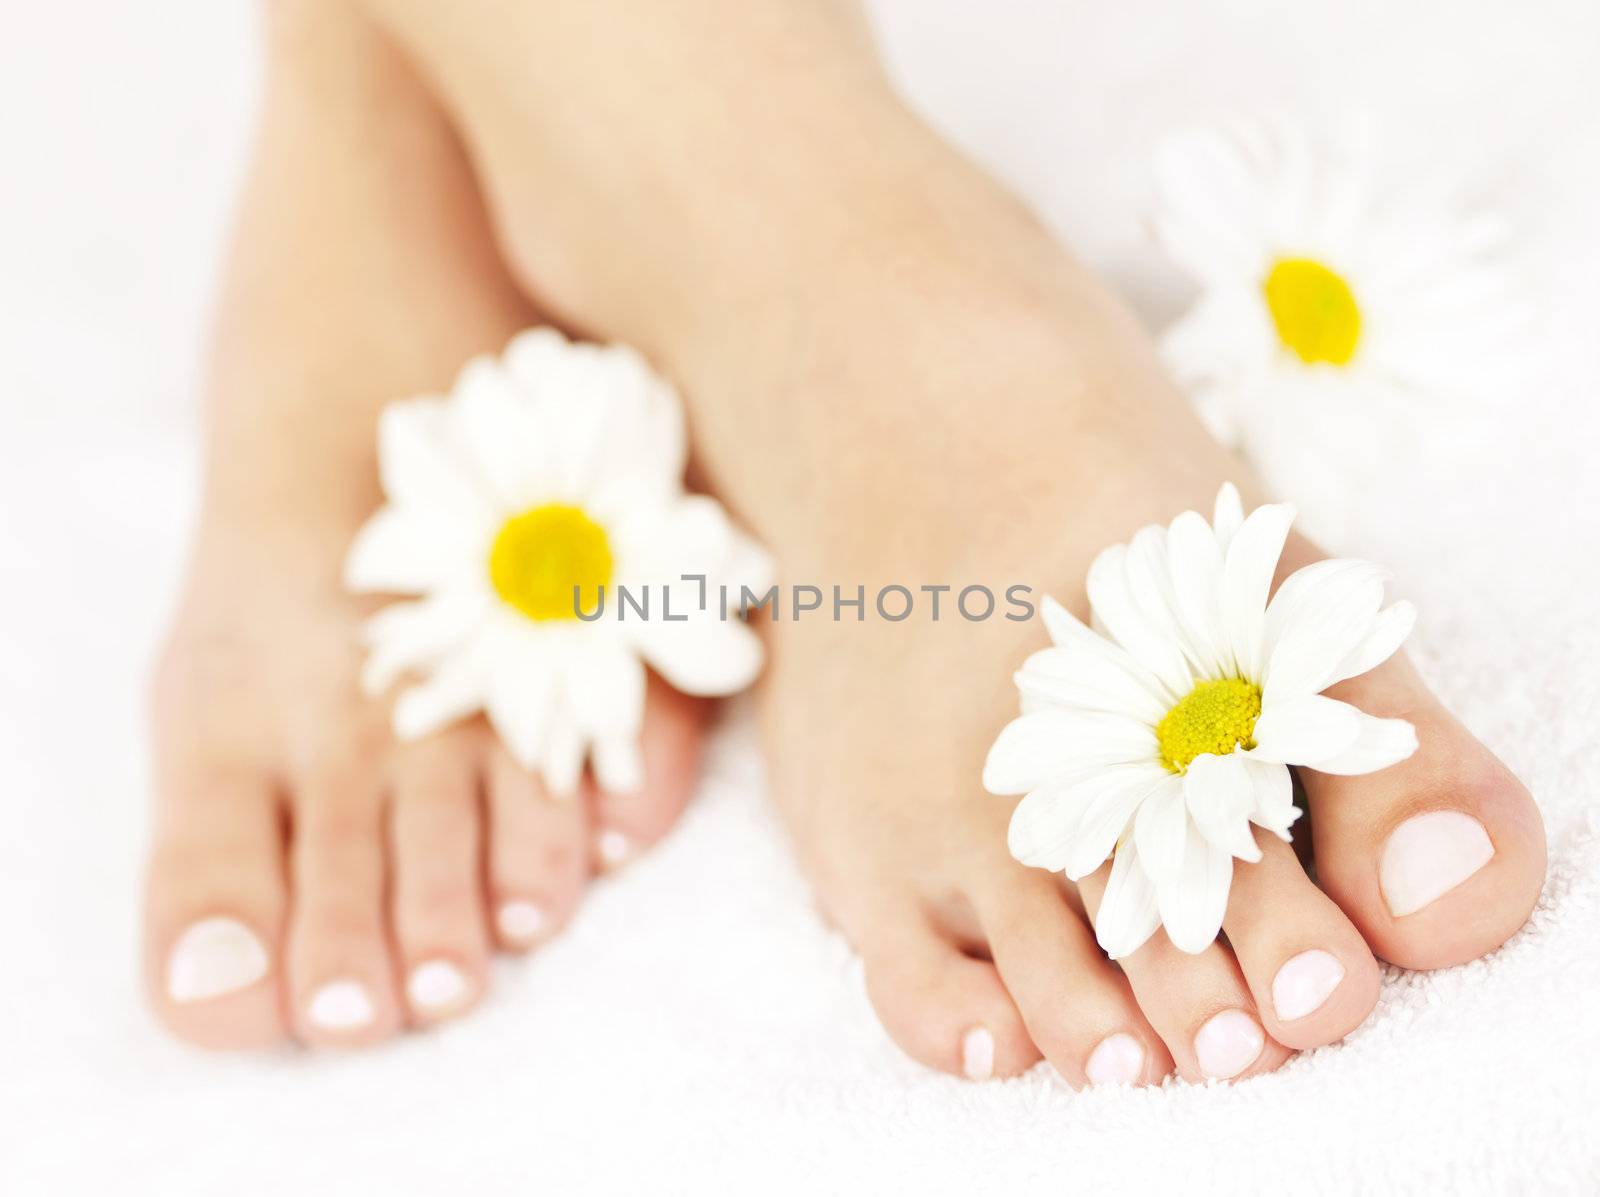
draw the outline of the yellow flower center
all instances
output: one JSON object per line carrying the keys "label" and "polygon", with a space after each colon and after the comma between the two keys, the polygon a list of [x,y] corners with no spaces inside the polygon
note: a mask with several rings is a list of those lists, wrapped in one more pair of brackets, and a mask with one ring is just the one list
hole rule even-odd
{"label": "yellow flower center", "polygon": [[1262,693],[1260,687],[1242,678],[1224,678],[1199,683],[1165,715],[1156,728],[1161,761],[1170,772],[1182,773],[1195,758],[1203,754],[1226,755],[1241,745],[1247,749],[1254,747],[1253,732],[1262,707]]}
{"label": "yellow flower center", "polygon": [[1354,356],[1361,333],[1362,315],[1351,289],[1344,278],[1318,261],[1301,258],[1278,259],[1263,284],[1264,297],[1282,344],[1307,364],[1324,363],[1345,366]]}
{"label": "yellow flower center", "polygon": [[491,583],[501,599],[534,621],[576,619],[579,608],[592,614],[598,606],[601,587],[609,583],[614,567],[607,532],[580,507],[554,503],[534,507],[508,520],[497,533],[489,554],[488,566]]}

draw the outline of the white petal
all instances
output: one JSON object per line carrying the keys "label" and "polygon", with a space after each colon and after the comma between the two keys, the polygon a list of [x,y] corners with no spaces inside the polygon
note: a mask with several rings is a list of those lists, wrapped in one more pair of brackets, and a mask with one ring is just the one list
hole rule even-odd
{"label": "white petal", "polygon": [[1252,822],[1270,831],[1286,842],[1292,841],[1290,829],[1301,813],[1293,799],[1293,784],[1288,767],[1282,764],[1255,760],[1250,753],[1234,753],[1243,759],[1247,775],[1253,788],[1254,804],[1250,817]]}
{"label": "white petal", "polygon": [[1042,649],[1031,655],[1013,678],[1024,699],[1033,699],[1043,706],[1067,707],[1116,713],[1155,725],[1168,710],[1123,662],[1124,654],[1101,653],[1074,645]]}
{"label": "white petal", "polygon": [[1268,696],[1319,693],[1330,685],[1331,674],[1368,633],[1383,597],[1384,571],[1369,562],[1348,559],[1321,561],[1298,570],[1284,582],[1268,607],[1263,665],[1264,688]]}
{"label": "white petal", "polygon": [[426,682],[403,690],[397,697],[392,714],[392,725],[398,740],[407,741],[419,739],[480,709],[485,699],[485,676],[479,655],[474,646],[452,654]]}
{"label": "white petal", "polygon": [[1029,713],[1012,721],[1002,731],[987,755],[982,782],[989,792],[1001,795],[1026,793],[1048,783],[1064,779],[1077,769],[1096,764],[1155,762],[1158,750],[1152,728],[1121,716],[1055,709]]}
{"label": "white petal", "polygon": [[1126,842],[1118,849],[1103,897],[1095,917],[1096,940],[1112,959],[1121,959],[1131,954],[1144,944],[1160,924],[1156,890],[1138,859],[1136,848],[1132,842]]}
{"label": "white petal", "polygon": [[348,590],[359,593],[421,594],[445,584],[462,574],[488,527],[450,519],[441,512],[386,505],[369,518],[354,538],[344,563],[344,584]]}
{"label": "white petal", "polygon": [[764,649],[758,635],[741,620],[734,617],[723,619],[714,613],[672,623],[658,617],[639,621],[623,621],[622,626],[641,655],[674,688],[685,694],[700,696],[721,696],[736,693],[750,685],[762,669]]}
{"label": "white petal", "polygon": [[1250,862],[1260,861],[1261,852],[1250,829],[1250,818],[1256,804],[1255,790],[1244,754],[1234,752],[1223,755],[1202,754],[1190,762],[1185,775],[1184,794],[1188,811],[1200,833],[1215,847]]}
{"label": "white petal", "polygon": [[389,403],[380,416],[378,437],[380,477],[385,494],[394,505],[441,512],[477,527],[492,521],[494,508],[487,490],[475,475],[458,442],[450,410],[443,400],[428,398]]}
{"label": "white petal", "polygon": [[645,668],[626,642],[609,633],[614,630],[605,624],[581,630],[563,665],[561,691],[579,731],[590,739],[636,739],[642,721],[646,683]]}
{"label": "white petal", "polygon": [[1085,809],[1064,871],[1070,880],[1076,881],[1096,871],[1113,851],[1144,803],[1176,793],[1178,779],[1157,766],[1150,765],[1103,771],[1094,781],[1099,791]]}
{"label": "white petal", "polygon": [[1256,744],[1251,754],[1257,759],[1285,764],[1303,764],[1331,758],[1353,744],[1360,732],[1361,712],[1345,703],[1320,695],[1301,695],[1266,704],[1256,724],[1253,734]]}
{"label": "white petal", "polygon": [[1013,857],[1022,864],[1057,871],[1064,871],[1070,849],[1093,792],[1084,790],[1078,782],[1063,782],[1043,786],[1026,794],[1014,809],[1008,828],[1008,847]]}
{"label": "white petal", "polygon": [[1398,719],[1382,719],[1359,712],[1360,732],[1355,742],[1336,754],[1321,760],[1306,760],[1306,764],[1320,772],[1339,775],[1357,775],[1375,772],[1409,758],[1416,750],[1418,743],[1416,731],[1411,723]]}
{"label": "white petal", "polygon": [[1161,920],[1173,945],[1190,954],[1202,952],[1214,942],[1222,924],[1232,877],[1232,859],[1228,853],[1212,845],[1192,827],[1187,842],[1183,867],[1178,877],[1158,888],[1158,903]]}
{"label": "white petal", "polygon": [[1074,654],[1074,658],[1092,656],[1122,671],[1150,695],[1151,709],[1159,709],[1162,714],[1172,705],[1172,699],[1158,678],[1113,642],[1093,631],[1051,596],[1045,595],[1039,609],[1048,634],[1056,646]]}
{"label": "white petal", "polygon": [[637,734],[613,739],[598,739],[593,743],[591,755],[596,781],[602,790],[612,795],[628,795],[638,793],[645,783],[645,768]]}
{"label": "white petal", "polygon": [[363,635],[372,648],[360,674],[363,692],[374,697],[383,693],[407,670],[430,668],[449,650],[463,642],[484,617],[488,600],[483,591],[457,589],[444,591],[423,600],[390,604],[371,617],[363,627]]}
{"label": "white petal", "polygon": [[546,729],[538,767],[551,797],[569,801],[575,796],[582,774],[586,747],[586,743],[575,722],[563,708],[556,706]]}
{"label": "white petal", "polygon": [[518,388],[500,361],[486,354],[472,360],[462,369],[453,392],[452,407],[459,437],[504,509],[513,513],[552,498],[555,479],[549,458],[553,451],[535,403]]}
{"label": "white petal", "polygon": [[1175,609],[1202,675],[1215,679],[1229,672],[1232,659],[1222,621],[1220,601],[1224,560],[1217,536],[1199,513],[1185,511],[1175,519],[1169,529],[1167,545]]}
{"label": "white petal", "polygon": [[1134,831],[1140,859],[1152,880],[1159,886],[1179,872],[1183,863],[1188,821],[1182,784],[1161,786],[1141,803],[1135,818]]}
{"label": "white petal", "polygon": [[1363,674],[1381,664],[1395,653],[1414,627],[1417,615],[1415,606],[1407,601],[1400,601],[1381,612],[1374,618],[1366,636],[1332,671],[1326,685],[1330,686],[1340,681]]}
{"label": "white petal", "polygon": [[1234,662],[1241,674],[1248,678],[1259,678],[1267,599],[1273,577],[1295,510],[1287,504],[1269,504],[1258,508],[1246,518],[1228,546],[1223,581],[1222,614]]}
{"label": "white petal", "polygon": [[1212,523],[1219,546],[1225,554],[1243,522],[1244,518],[1240,493],[1233,483],[1225,481],[1220,488],[1215,504]]}
{"label": "white petal", "polygon": [[558,697],[558,661],[552,647],[532,628],[515,628],[496,638],[496,659],[485,705],[488,719],[514,759],[527,770],[538,771]]}
{"label": "white petal", "polygon": [[1087,588],[1093,614],[1115,642],[1162,683],[1165,697],[1174,703],[1191,688],[1190,674],[1180,647],[1172,638],[1150,623],[1141,609],[1141,601],[1134,591],[1128,567],[1129,547],[1118,544],[1105,549],[1095,558],[1088,571]]}

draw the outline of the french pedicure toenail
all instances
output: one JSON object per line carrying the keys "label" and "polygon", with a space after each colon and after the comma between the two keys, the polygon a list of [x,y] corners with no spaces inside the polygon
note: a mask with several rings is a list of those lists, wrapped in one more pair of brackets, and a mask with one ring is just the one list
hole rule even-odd
{"label": "french pedicure toenail", "polygon": [[523,900],[513,900],[502,903],[495,918],[498,928],[505,939],[515,943],[528,943],[538,938],[545,930],[548,920],[542,909],[534,903]]}
{"label": "french pedicure toenail", "polygon": [[373,1021],[375,1009],[367,988],[357,981],[345,979],[327,983],[316,991],[308,1007],[308,1017],[311,1023],[321,1029],[331,1031],[348,1031],[365,1027]]}
{"label": "french pedicure toenail", "polygon": [[1126,1033],[1115,1033],[1102,1040],[1088,1058],[1085,1069],[1088,1080],[1093,1084],[1135,1083],[1144,1071],[1145,1052],[1138,1040]]}
{"label": "french pedicure toenail", "polygon": [[1212,1079],[1228,1079],[1237,1075],[1250,1066],[1260,1054],[1265,1042],[1264,1032],[1256,1020],[1242,1010],[1232,1009],[1217,1014],[1207,1021],[1195,1036],[1194,1046],[1199,1066],[1205,1076]]}
{"label": "french pedicure toenail", "polygon": [[992,1034],[987,1028],[979,1026],[968,1030],[962,1039],[962,1066],[965,1076],[972,1080],[980,1081],[989,1079],[993,1072],[995,1044]]}
{"label": "french pedicure toenail", "polygon": [[419,966],[411,972],[407,985],[407,994],[414,1009],[431,1012],[443,1011],[455,1006],[467,993],[467,978],[457,966],[446,960],[432,960]]}
{"label": "french pedicure toenail", "polygon": [[188,927],[175,943],[169,956],[166,979],[168,993],[173,1001],[183,1003],[201,1001],[244,989],[260,980],[267,974],[270,962],[266,948],[260,938],[239,920],[219,916],[200,920]]}
{"label": "french pedicure toenail", "polygon": [[1320,1008],[1341,982],[1346,970],[1337,958],[1325,950],[1313,949],[1295,955],[1282,965],[1275,976],[1272,987],[1274,1010],[1279,1021],[1288,1022],[1305,1017]]}
{"label": "french pedicure toenail", "polygon": [[1494,848],[1483,826],[1477,819],[1458,811],[1444,810],[1418,815],[1401,824],[1390,836],[1380,860],[1380,883],[1387,906],[1395,917],[1406,916],[1426,907],[1480,870],[1494,856]]}
{"label": "french pedicure toenail", "polygon": [[626,862],[633,855],[633,846],[629,838],[621,832],[614,829],[607,829],[600,832],[596,840],[596,850],[602,864],[609,869],[615,868]]}

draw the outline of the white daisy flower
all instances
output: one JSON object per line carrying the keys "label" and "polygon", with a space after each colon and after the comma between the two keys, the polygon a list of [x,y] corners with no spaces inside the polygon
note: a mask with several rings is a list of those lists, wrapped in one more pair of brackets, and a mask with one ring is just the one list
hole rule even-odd
{"label": "white daisy flower", "polygon": [[601,785],[618,792],[636,789],[643,779],[638,744],[648,665],[685,694],[724,695],[748,686],[763,662],[760,641],[735,613],[743,587],[759,591],[771,571],[764,553],[735,529],[716,501],[684,492],[685,432],[677,393],[631,349],[571,343],[549,328],[517,336],[500,359],[484,355],[465,366],[451,395],[390,404],[379,425],[379,467],[386,503],[359,532],[346,561],[346,583],[354,591],[420,596],[382,608],[370,621],[363,687],[375,696],[409,673],[422,678],[399,693],[392,712],[395,733],[414,739],[481,710],[519,763],[541,772],[553,793],[571,794],[589,756]]}
{"label": "white daisy flower", "polygon": [[1364,673],[1393,655],[1414,624],[1415,609],[1405,601],[1381,609],[1385,574],[1372,563],[1351,559],[1324,560],[1294,572],[1268,601],[1272,578],[1294,514],[1287,504],[1263,505],[1244,518],[1237,490],[1229,483],[1220,491],[1212,524],[1192,510],[1100,553],[1087,574],[1095,631],[1047,597],[1041,611],[1054,646],[1033,654],[1015,676],[1024,712],[1003,730],[988,755],[983,784],[996,795],[1024,794],[1010,822],[1009,849],[1020,862],[1082,879],[1113,857],[1109,882],[1096,920],[1099,943],[1114,959],[1130,954],[1162,924],[1176,947],[1195,954],[1211,943],[1222,924],[1234,859],[1260,860],[1251,823],[1288,840],[1298,811],[1293,802],[1290,764],[1348,776],[1376,771],[1411,756],[1418,740],[1408,721],[1376,718],[1320,692],[1344,679]]}
{"label": "white daisy flower", "polygon": [[1193,306],[1161,338],[1162,356],[1214,435],[1251,458],[1269,486],[1296,498],[1321,532],[1335,531],[1361,482],[1389,464],[1388,452],[1408,453],[1422,440],[1461,425],[1463,413],[1485,407],[1506,382],[1497,351],[1527,322],[1523,305],[1513,301],[1500,251],[1506,226],[1491,215],[1466,211],[1435,188],[1379,192],[1363,154],[1317,147],[1282,125],[1258,125],[1175,135],[1157,150],[1155,168],[1160,207],[1154,222],[1158,239],[1201,288]]}

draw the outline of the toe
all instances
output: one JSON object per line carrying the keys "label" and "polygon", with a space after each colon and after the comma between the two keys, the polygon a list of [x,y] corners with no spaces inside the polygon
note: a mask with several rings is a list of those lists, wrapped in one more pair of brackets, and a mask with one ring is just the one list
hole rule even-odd
{"label": "toe", "polygon": [[979,898],[977,907],[994,962],[1025,1023],[1029,1036],[1060,1074],[1076,1088],[1099,1083],[1156,1084],[1172,1070],[1172,1060],[1162,1040],[1142,1015],[1124,975],[1101,953],[1083,916],[1071,907],[1052,876],[1037,870],[1006,872],[1005,883]]}
{"label": "toe", "polygon": [[146,887],[145,936],[146,972],[152,1004],[162,1022],[182,1038],[209,1048],[247,1048],[268,1044],[284,1036],[280,999],[281,970],[278,958],[286,907],[281,810],[266,779],[194,776],[164,786]]}
{"label": "toe", "polygon": [[469,730],[456,730],[406,747],[399,757],[392,782],[391,844],[393,925],[411,1020],[422,1025],[464,1012],[482,993],[486,982],[488,946],[483,916],[478,768],[484,737]]}
{"label": "toe", "polygon": [[487,792],[489,816],[488,873],[493,925],[496,942],[509,950],[526,950],[549,936],[569,919],[589,876],[589,822],[584,802],[558,800],[549,795],[537,778],[517,764],[497,743],[488,750]]}
{"label": "toe", "polygon": [[396,1032],[402,1021],[387,938],[384,908],[385,864],[382,792],[377,772],[365,765],[312,771],[296,789],[291,867],[295,898],[288,939],[289,995],[296,1034],[313,1045],[354,1046],[376,1041]]}
{"label": "toe", "polygon": [[[1238,1079],[1276,1069],[1292,1055],[1290,1050],[1266,1035],[1251,991],[1232,952],[1216,941],[1197,955],[1182,952],[1158,929],[1148,942],[1120,962],[1143,1013],[1168,1047],[1180,1076],[1187,1080]],[[1092,919],[1102,896],[1109,873],[1108,866],[1080,883],[1080,891]]]}
{"label": "toe", "polygon": [[1224,925],[1228,941],[1252,991],[1259,1016],[1271,1038],[1288,1047],[1306,1049],[1333,1042],[1359,1026],[1375,1006],[1380,984],[1379,968],[1363,938],[1337,905],[1309,880],[1292,848],[1274,835],[1258,830],[1255,837],[1262,850],[1262,861],[1252,864],[1236,861]]}
{"label": "toe", "polygon": [[1374,671],[1336,686],[1330,693],[1376,716],[1408,719],[1418,729],[1418,749],[1410,759],[1373,774],[1346,777],[1301,770],[1310,809],[1318,879],[1381,957],[1408,968],[1435,968],[1471,960],[1500,945],[1526,922],[1542,887],[1545,871],[1545,844],[1542,820],[1526,788],[1436,700],[1404,657],[1396,657]]}
{"label": "toe", "polygon": [[615,868],[660,839],[674,825],[692,795],[698,774],[703,730],[709,707],[708,701],[679,694],[651,674],[640,741],[638,764],[607,768],[604,757],[596,761],[597,796],[595,803],[594,849],[598,866],[605,869]]}
{"label": "toe", "polygon": [[1041,1058],[1011,997],[992,962],[972,958],[938,932],[909,898],[895,904],[886,899],[878,916],[861,922],[872,930],[867,938],[856,937],[864,962],[868,995],[887,1033],[909,1056],[930,1067],[976,1080],[1016,1075]]}

